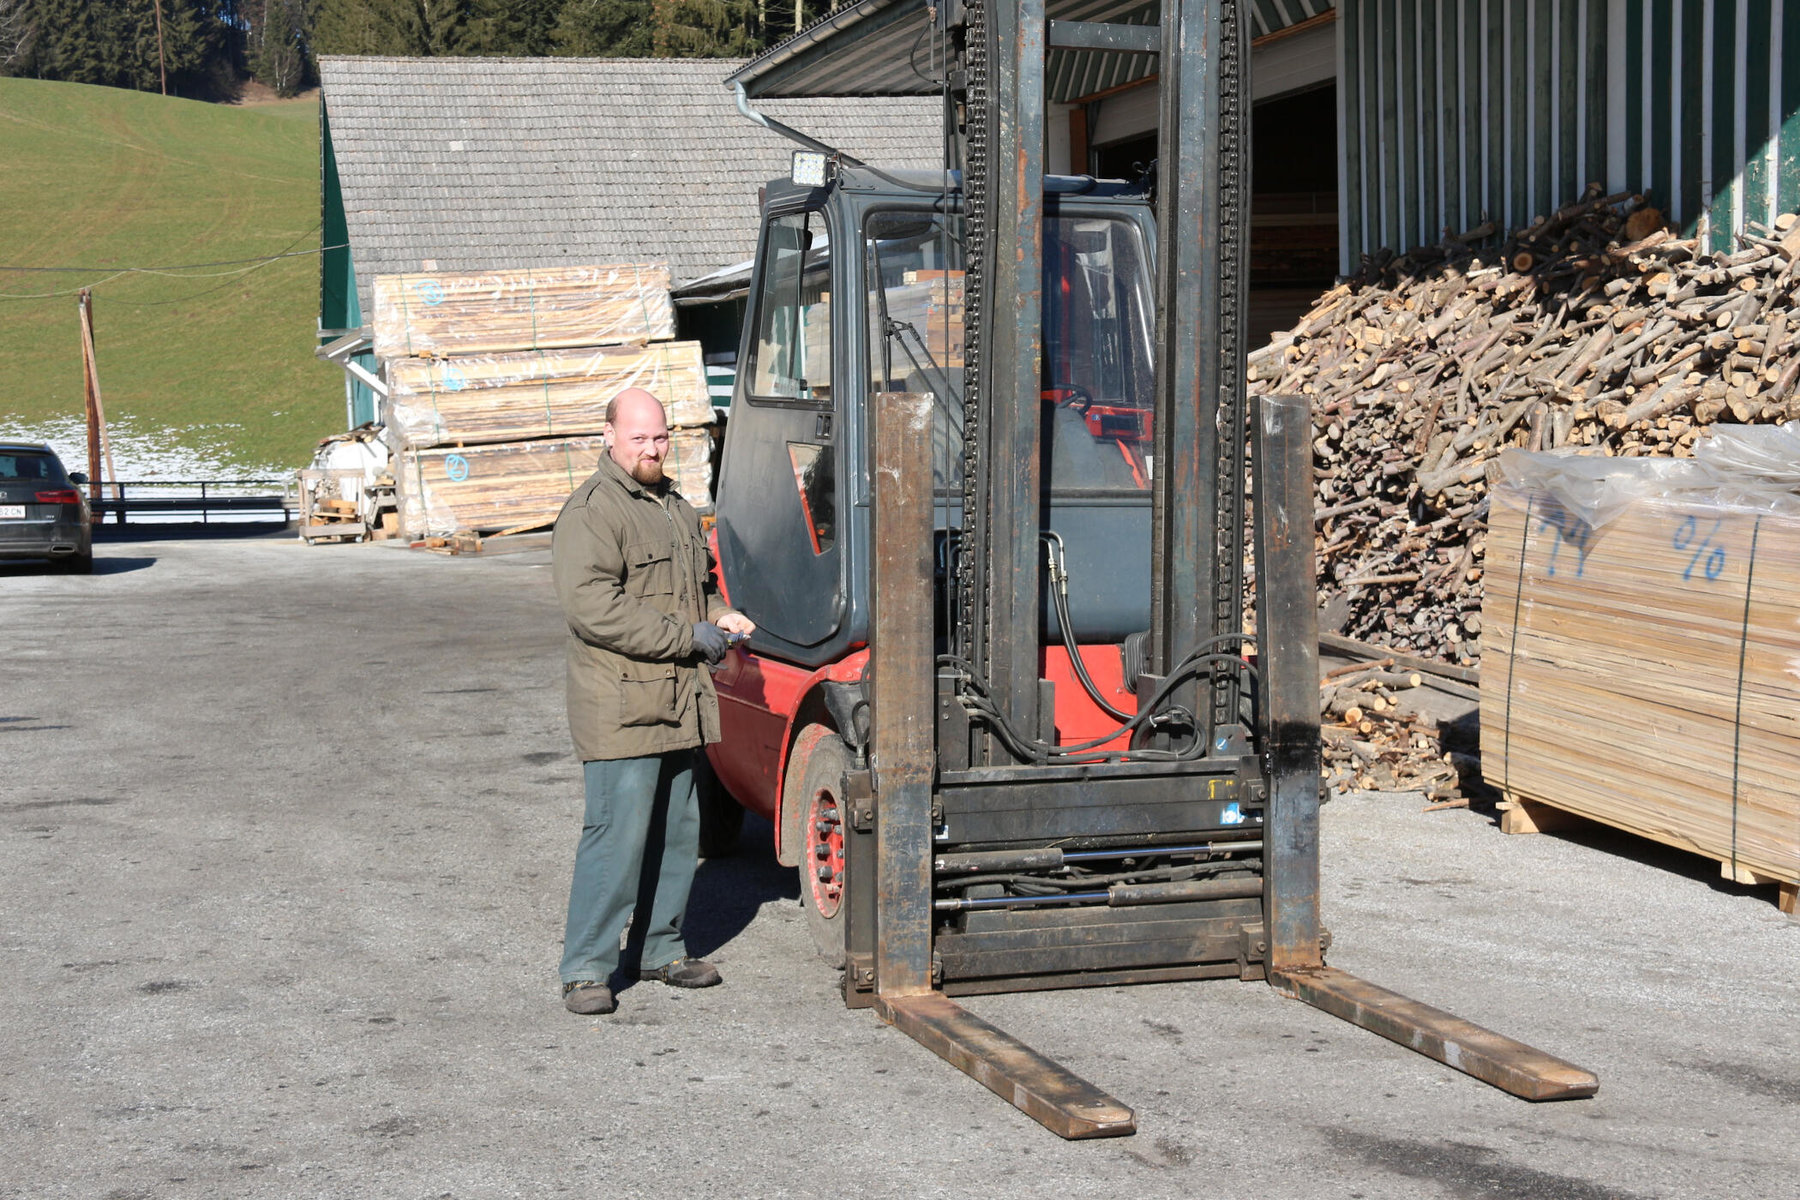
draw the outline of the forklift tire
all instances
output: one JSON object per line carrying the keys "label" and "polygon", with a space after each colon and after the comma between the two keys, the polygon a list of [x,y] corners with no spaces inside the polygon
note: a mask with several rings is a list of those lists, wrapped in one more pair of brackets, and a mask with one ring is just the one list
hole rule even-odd
{"label": "forklift tire", "polygon": [[822,726],[810,726],[796,740],[796,749],[802,751],[789,766],[800,771],[797,779],[790,773],[790,796],[798,816],[798,880],[801,901],[806,910],[809,929],[819,956],[832,966],[841,968],[845,962],[845,927],[843,919],[844,873],[844,841],[841,813],[852,756],[843,739]]}
{"label": "forklift tire", "polygon": [[726,858],[735,852],[741,833],[745,810],[720,782],[702,748],[697,754],[693,772],[699,819],[698,849],[701,859]]}

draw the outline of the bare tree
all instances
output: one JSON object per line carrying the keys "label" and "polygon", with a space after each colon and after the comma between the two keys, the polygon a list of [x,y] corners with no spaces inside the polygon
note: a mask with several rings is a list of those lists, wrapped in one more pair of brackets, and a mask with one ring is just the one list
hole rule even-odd
{"label": "bare tree", "polygon": [[0,73],[11,74],[29,55],[37,34],[37,13],[33,0],[0,0]]}

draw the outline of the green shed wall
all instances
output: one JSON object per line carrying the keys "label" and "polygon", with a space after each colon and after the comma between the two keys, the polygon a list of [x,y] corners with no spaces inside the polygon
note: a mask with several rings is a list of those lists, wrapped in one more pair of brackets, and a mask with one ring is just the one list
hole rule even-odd
{"label": "green shed wall", "polygon": [[1612,191],[1644,191],[1680,225],[1723,249],[1747,220],[1767,224],[1776,214],[1800,208],[1800,0],[1339,0],[1340,209],[1344,271],[1376,247],[1404,249],[1493,220],[1506,227],[1521,224],[1574,200],[1590,181]]}
{"label": "green shed wall", "polygon": [[[342,193],[326,107],[321,103],[321,227],[319,339],[322,345],[349,331],[361,328],[363,321]],[[376,419],[375,395],[366,384],[345,372],[348,427],[353,428]],[[354,361],[373,373],[377,364],[371,351],[354,355]]]}

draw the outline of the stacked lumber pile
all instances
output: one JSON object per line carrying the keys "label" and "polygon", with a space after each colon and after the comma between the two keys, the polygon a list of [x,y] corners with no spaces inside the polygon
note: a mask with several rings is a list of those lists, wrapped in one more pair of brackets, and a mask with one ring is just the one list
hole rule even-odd
{"label": "stacked lumber pile", "polygon": [[605,405],[625,387],[642,387],[665,399],[671,426],[704,426],[713,419],[700,346],[694,342],[662,342],[547,352],[535,351],[439,358],[402,358],[389,361],[388,380],[390,392],[384,412],[387,429],[407,446],[424,447],[452,441],[506,441],[598,431],[603,425]]}
{"label": "stacked lumber pile", "polygon": [[540,526],[554,517],[572,491],[589,476],[603,448],[599,437],[541,439],[524,442],[419,449],[405,454],[405,476],[400,480],[402,517],[422,512],[429,515],[430,534],[418,529],[419,536],[445,536],[464,531],[496,531]]}
{"label": "stacked lumber pile", "polygon": [[[1720,860],[1727,879],[1784,884],[1782,904],[1792,910],[1800,870],[1800,707],[1794,665],[1800,662],[1800,498],[1791,493],[1722,495],[1703,479],[1649,470],[1608,479],[1607,487],[1629,493],[1596,516],[1527,456],[1507,461],[1509,479],[1492,492],[1484,609],[1481,748],[1484,773],[1518,810],[1545,804]],[[1789,434],[1800,448],[1799,429],[1765,432]]]}
{"label": "stacked lumber pile", "polygon": [[1488,484],[1503,449],[1578,447],[1588,454],[1685,456],[1715,423],[1774,422],[1800,415],[1800,318],[1788,315],[1800,283],[1800,226],[1783,216],[1773,231],[1751,224],[1733,254],[1714,254],[1666,229],[1662,214],[1631,195],[1601,196],[1593,189],[1581,200],[1499,240],[1492,225],[1398,256],[1381,251],[1350,280],[1324,294],[1298,326],[1250,356],[1251,392],[1313,397],[1322,628],[1464,666],[1479,660]]}
{"label": "stacked lumber pile", "polygon": [[964,365],[964,271],[906,271],[900,285],[887,290],[888,315],[891,320],[909,327],[924,343],[931,359],[944,369],[961,369]]}
{"label": "stacked lumber pile", "polygon": [[673,436],[667,469],[681,492],[701,508],[710,504],[714,415],[699,343],[675,341],[668,269],[660,265],[627,264],[484,273],[381,276],[375,280],[374,344],[390,389],[383,407],[384,437],[391,447],[400,532],[409,539],[442,540],[460,534],[524,531],[550,525],[569,493],[592,472],[600,456],[606,404],[625,387],[643,387],[665,402]]}
{"label": "stacked lumber pile", "polygon": [[479,354],[521,349],[547,349],[670,340],[675,336],[669,269],[660,263],[548,268],[468,274],[437,273],[378,276],[374,282],[374,348],[377,358]]}

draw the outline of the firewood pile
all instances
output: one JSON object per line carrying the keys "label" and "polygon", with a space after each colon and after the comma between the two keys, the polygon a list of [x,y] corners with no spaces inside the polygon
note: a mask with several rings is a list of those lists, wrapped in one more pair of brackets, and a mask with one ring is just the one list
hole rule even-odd
{"label": "firewood pile", "polygon": [[[1467,668],[1478,663],[1488,492],[1502,450],[1574,447],[1589,455],[1685,457],[1715,423],[1775,422],[1800,417],[1800,316],[1789,317],[1800,282],[1800,225],[1790,213],[1766,228],[1751,222],[1728,254],[1707,252],[1698,239],[1683,238],[1640,196],[1588,190],[1581,200],[1500,238],[1492,223],[1399,256],[1384,250],[1366,259],[1359,273],[1323,295],[1300,323],[1249,357],[1251,393],[1307,395],[1313,403],[1321,629]],[[1328,746],[1341,771],[1365,778],[1371,758]],[[1365,706],[1357,723],[1382,731],[1382,716]],[[1393,739],[1359,737],[1371,746],[1415,741],[1404,729]]]}
{"label": "firewood pile", "polygon": [[1448,727],[1438,716],[1445,704],[1432,702],[1431,692],[1448,689],[1465,704],[1474,702],[1474,689],[1445,681],[1417,668],[1424,665],[1403,656],[1353,662],[1323,673],[1320,688],[1323,776],[1333,787],[1359,790],[1423,792],[1430,801],[1443,803],[1461,795],[1462,780],[1479,772],[1474,728]]}

